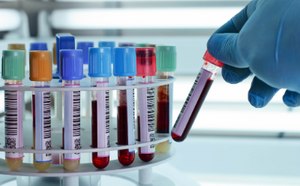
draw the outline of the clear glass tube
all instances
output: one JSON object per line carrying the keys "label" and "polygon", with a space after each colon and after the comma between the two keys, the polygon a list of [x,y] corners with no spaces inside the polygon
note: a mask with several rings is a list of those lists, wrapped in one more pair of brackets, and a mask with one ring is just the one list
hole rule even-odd
{"label": "clear glass tube", "polygon": [[201,69],[188,96],[178,117],[173,127],[171,135],[174,140],[179,142],[184,140],[188,134],[201,107],[211,86],[216,75],[216,74],[220,68],[220,67],[213,64],[209,62],[204,62],[204,64]]}
{"label": "clear glass tube", "polygon": [[[157,118],[156,131],[157,133],[170,134],[173,115],[173,83],[171,83],[171,84],[159,86],[158,88],[157,95],[157,111],[156,120]],[[157,144],[156,147],[156,151],[161,153],[165,153],[170,151],[171,140]],[[174,72],[158,72],[157,75],[159,79],[167,79],[174,78]]]}
{"label": "clear glass tube", "polygon": [[[154,137],[155,131],[155,92],[156,92],[154,87],[149,87],[151,88],[141,88],[137,89],[138,113],[137,119],[138,123],[137,122],[138,130],[138,140],[142,143],[150,142],[155,140],[155,135]],[[144,161],[147,162],[151,161],[154,157],[155,151],[154,145],[149,146],[141,147],[139,149],[139,158]],[[139,77],[139,83],[144,84],[149,84],[154,82],[154,77],[152,76],[148,76],[144,77]]]}
{"label": "clear glass tube", "polygon": [[[51,104],[50,91],[35,91],[32,95],[32,107],[33,129],[33,143],[34,149],[39,150],[47,150],[51,149]],[[34,154],[34,161],[33,163],[35,168],[40,171],[44,171],[50,167],[51,163],[52,157],[50,153],[44,154]],[[49,82],[33,82],[33,87],[49,87]]]}
{"label": "clear glass tube", "polygon": [[[10,90],[5,90],[4,95],[5,93],[5,148],[10,149],[14,149],[23,148],[24,144],[23,143],[23,113],[24,97],[24,93],[20,91]],[[7,152],[5,155],[6,162],[10,170],[17,171],[22,165],[23,157],[23,153]],[[5,86],[18,87],[23,86],[22,81],[12,80],[5,80]]]}
{"label": "clear glass tube", "polygon": [[[118,99],[117,108],[117,141],[118,145],[131,145],[135,144],[135,125],[134,94],[134,89],[128,89],[124,90],[118,90],[117,95]],[[135,158],[135,149],[131,148],[129,149],[119,150],[118,153],[118,159],[121,164],[126,166],[132,164]],[[120,85],[133,85],[135,80],[134,77],[117,77],[117,84]]]}
{"label": "clear glass tube", "polygon": [[[70,150],[79,149],[81,148],[80,137],[80,91],[68,91],[64,92],[64,124],[63,137],[64,149]],[[65,153],[64,156],[63,164],[65,169],[71,171],[73,171],[77,169],[79,165],[80,161],[80,154],[78,153]],[[81,85],[80,84],[79,80],[65,81],[64,79],[63,83],[63,87],[78,87]]]}
{"label": "clear glass tube", "polygon": [[[109,141],[110,135],[110,93],[107,89],[102,91],[93,91],[92,94],[92,148],[108,148],[110,145],[110,139]],[[92,161],[94,166],[98,168],[105,168],[109,164],[110,158],[110,152],[94,152],[92,155]],[[109,78],[91,78],[92,86],[97,87],[105,87],[109,86]]]}

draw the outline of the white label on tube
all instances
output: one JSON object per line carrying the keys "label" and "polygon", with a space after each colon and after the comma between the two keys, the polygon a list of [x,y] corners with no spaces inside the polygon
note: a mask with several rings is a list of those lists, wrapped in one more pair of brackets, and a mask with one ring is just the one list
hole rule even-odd
{"label": "white label on tube", "polygon": [[[69,92],[71,91],[66,91],[64,94],[64,145],[64,149],[69,150],[80,149],[80,97],[80,91],[75,91]],[[72,160],[76,160],[80,159],[80,154],[78,153],[66,153],[64,157],[66,159]]]}
{"label": "white label on tube", "polygon": [[187,99],[186,100],[180,113],[174,127],[173,128],[172,132],[180,136],[182,135],[187,125],[193,111],[197,102],[203,91],[207,81],[212,75],[212,73],[206,70],[202,69],[201,69],[200,73],[199,73],[189,94]]}
{"label": "white label on tube", "polygon": [[[51,113],[50,108],[51,110],[51,105],[50,92],[42,92],[39,91],[35,92],[35,149],[40,150],[50,150],[51,148]],[[35,154],[35,161],[40,162],[52,161],[51,160],[51,155],[50,153],[44,154],[37,154],[39,153]]]}
{"label": "white label on tube", "polygon": [[[18,91],[11,91],[7,90],[6,92],[5,90],[5,148],[11,149],[15,149],[22,148],[23,146],[23,124],[22,126],[23,118],[23,93]],[[6,157],[9,158],[19,158],[23,157],[23,153],[11,152],[7,153],[6,152]],[[9,85],[12,86],[19,86],[17,85]]]}
{"label": "white label on tube", "polygon": [[[146,142],[150,142],[155,140],[154,130],[155,124],[155,90],[152,86],[152,88],[142,88],[138,89],[138,96],[139,112],[139,116],[140,124],[139,122],[140,129],[139,134],[140,132],[140,142],[144,143]],[[146,153],[144,154],[150,153],[154,153],[155,149],[154,150],[154,145],[150,145],[150,146],[141,147],[141,153]]]}
{"label": "white label on tube", "polygon": [[[134,93],[134,89],[128,89],[126,90],[127,108],[127,115],[128,139],[128,145],[132,145],[135,144],[135,106]],[[126,85],[133,85],[134,81],[134,78],[128,78],[126,82]],[[130,148],[129,150],[130,152],[134,151],[134,148]]]}
{"label": "white label on tube", "polygon": [[[96,93],[97,105],[97,148],[106,148],[110,146],[110,139],[109,141],[110,135],[110,128],[109,130],[110,124],[110,117],[109,98],[109,91],[99,91]],[[97,155],[99,157],[105,157],[109,156],[109,152],[98,152]],[[108,86],[108,83],[102,83],[101,86]]]}

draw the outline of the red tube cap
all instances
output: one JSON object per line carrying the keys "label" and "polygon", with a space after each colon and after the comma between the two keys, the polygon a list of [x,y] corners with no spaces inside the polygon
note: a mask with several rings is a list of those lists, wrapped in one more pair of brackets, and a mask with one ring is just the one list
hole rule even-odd
{"label": "red tube cap", "polygon": [[206,51],[203,57],[204,60],[215,65],[219,67],[223,67],[224,64],[220,61],[215,58],[207,51]]}
{"label": "red tube cap", "polygon": [[147,47],[143,48],[136,48],[136,53],[137,71],[137,76],[155,76],[156,72],[156,59],[155,48],[151,47]]}

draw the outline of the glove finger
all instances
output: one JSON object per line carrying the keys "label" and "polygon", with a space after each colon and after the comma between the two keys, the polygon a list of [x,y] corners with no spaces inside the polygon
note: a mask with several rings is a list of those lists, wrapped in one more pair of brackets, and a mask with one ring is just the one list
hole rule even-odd
{"label": "glove finger", "polygon": [[236,68],[231,66],[225,65],[224,65],[222,69],[222,76],[225,81],[229,83],[234,84],[238,83],[242,81],[248,77],[252,74],[249,68]]}
{"label": "glove finger", "polygon": [[283,98],[283,102],[289,107],[296,107],[300,106],[300,95],[299,93],[287,90],[284,95]]}
{"label": "glove finger", "polygon": [[272,87],[260,80],[256,77],[255,76],[252,82],[251,87],[248,93],[248,100],[252,106],[256,107],[257,108],[261,108],[268,104],[273,97],[277,92],[279,89]]}
{"label": "glove finger", "polygon": [[218,29],[217,30],[215,33],[239,33],[242,28],[247,21],[250,16],[252,15],[256,8],[257,0],[253,0],[243,9],[226,23]]}
{"label": "glove finger", "polygon": [[241,68],[245,68],[249,66],[244,62],[240,62],[243,60],[239,60],[239,57],[236,52],[237,50],[237,42],[238,34],[239,32],[247,21],[248,19],[255,11],[257,1],[255,0],[250,2],[247,6],[231,19],[214,33],[210,38],[207,44],[207,48],[210,53],[213,56],[226,64],[237,67]]}

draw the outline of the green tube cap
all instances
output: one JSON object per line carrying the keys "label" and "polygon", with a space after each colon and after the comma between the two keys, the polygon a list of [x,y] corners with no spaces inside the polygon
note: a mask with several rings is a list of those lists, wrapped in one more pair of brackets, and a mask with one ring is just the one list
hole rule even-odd
{"label": "green tube cap", "polygon": [[23,80],[25,77],[25,51],[23,50],[4,50],[2,53],[2,78],[5,80]]}
{"label": "green tube cap", "polygon": [[157,58],[156,60],[157,66],[157,70],[160,72],[174,72],[176,69],[176,47],[174,46],[156,46],[156,54]]}

